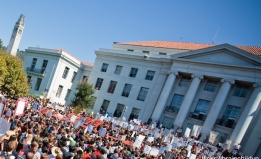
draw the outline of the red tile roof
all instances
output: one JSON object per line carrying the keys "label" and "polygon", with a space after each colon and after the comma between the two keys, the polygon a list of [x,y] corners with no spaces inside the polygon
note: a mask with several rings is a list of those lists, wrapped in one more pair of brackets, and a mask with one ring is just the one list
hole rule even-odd
{"label": "red tile roof", "polygon": [[93,63],[85,62],[80,62],[84,65],[89,66],[93,66],[94,64]]}
{"label": "red tile roof", "polygon": [[[164,48],[171,49],[188,50],[196,50],[205,48],[213,46],[217,46],[214,44],[208,44],[198,43],[180,42],[179,42],[161,41],[144,41],[140,42],[119,42],[115,44],[126,45],[140,46],[149,47]],[[258,56],[261,56],[261,47],[255,46],[235,46],[241,49],[251,53]]]}

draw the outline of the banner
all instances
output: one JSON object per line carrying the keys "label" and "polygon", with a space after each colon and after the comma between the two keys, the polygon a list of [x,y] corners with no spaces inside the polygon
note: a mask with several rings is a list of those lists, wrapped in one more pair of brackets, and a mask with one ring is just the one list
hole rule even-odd
{"label": "banner", "polygon": [[16,107],[15,111],[14,116],[16,115],[19,116],[23,116],[24,115],[24,111],[26,106],[26,100],[18,98],[20,99],[17,100]]}
{"label": "banner", "polygon": [[101,128],[99,132],[99,135],[103,137],[105,136],[107,130],[105,128]]}
{"label": "banner", "polygon": [[213,144],[216,138],[219,133],[214,131],[210,131],[209,142],[210,143],[212,143]]}
{"label": "banner", "polygon": [[151,146],[145,145],[143,152],[146,154],[149,154],[151,150]]}
{"label": "banner", "polygon": [[74,122],[75,121],[77,117],[74,115],[72,115],[70,119],[70,122]]}
{"label": "banner", "polygon": [[138,136],[138,138],[137,136],[133,146],[136,147],[140,148],[138,147],[140,147],[143,140],[144,140],[145,136],[141,135]]}
{"label": "banner", "polygon": [[85,132],[89,132],[91,134],[93,129],[93,125],[88,125],[85,130],[84,132],[87,133]]}
{"label": "banner", "polygon": [[5,105],[2,103],[0,103],[0,118],[2,116],[4,109]]}
{"label": "banner", "polygon": [[154,147],[152,149],[151,147],[150,155],[156,157],[159,153],[159,149],[158,149]]}
{"label": "banner", "polygon": [[191,135],[192,136],[198,137],[199,134],[202,128],[202,126],[196,125],[194,125],[193,128]]}

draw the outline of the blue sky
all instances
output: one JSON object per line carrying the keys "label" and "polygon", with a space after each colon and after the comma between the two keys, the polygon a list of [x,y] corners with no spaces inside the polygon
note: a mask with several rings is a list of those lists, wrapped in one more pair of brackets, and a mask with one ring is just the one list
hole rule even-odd
{"label": "blue sky", "polygon": [[23,50],[29,47],[54,48],[62,48],[69,52],[82,61],[94,62],[95,58],[95,50],[102,48],[111,48],[113,42],[146,41],[156,40],[207,43],[212,43],[214,37],[219,27],[219,30],[214,42],[218,44],[228,43],[234,45],[261,46],[261,0],[220,0],[216,1],[204,0],[112,0],[103,1],[99,0],[79,0],[75,1],[69,0],[42,0],[38,1],[26,0],[21,1],[15,0],[0,0],[0,37],[3,41],[4,45],[8,45],[14,25],[22,12],[25,16],[25,28],[19,49]]}

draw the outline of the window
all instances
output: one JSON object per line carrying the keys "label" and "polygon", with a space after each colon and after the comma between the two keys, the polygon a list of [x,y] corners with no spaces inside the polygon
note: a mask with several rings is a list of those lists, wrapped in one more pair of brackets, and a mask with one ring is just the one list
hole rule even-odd
{"label": "window", "polygon": [[37,78],[37,81],[35,86],[35,90],[38,91],[40,87],[42,80],[41,78]]}
{"label": "window", "polygon": [[83,76],[82,80],[83,82],[87,82],[88,80],[88,76]]}
{"label": "window", "polygon": [[103,80],[102,78],[97,78],[96,84],[95,87],[96,90],[100,90],[101,86],[102,86]]}
{"label": "window", "polygon": [[194,112],[196,114],[206,114],[206,112],[210,103],[210,101],[200,99],[197,104],[196,108]]}
{"label": "window", "polygon": [[69,89],[68,88],[65,98],[65,100],[67,100],[70,94],[71,90]]}
{"label": "window", "polygon": [[198,102],[196,107],[194,111],[191,115],[193,115],[190,117],[200,120],[205,121],[206,117],[206,113],[209,105],[210,103],[210,101],[208,101],[200,99]]}
{"label": "window", "polygon": [[41,68],[41,73],[44,73],[46,69],[48,62],[48,60],[43,60],[42,69]]}
{"label": "window", "polygon": [[73,74],[71,81],[72,82],[74,82],[75,78],[77,74],[78,73],[74,71]]}
{"label": "window", "polygon": [[155,73],[155,71],[151,71],[149,69],[145,78],[147,80],[148,80],[152,81]]}
{"label": "window", "polygon": [[22,34],[22,30],[20,28],[18,31],[19,34]]}
{"label": "window", "polygon": [[115,70],[114,74],[120,75],[120,74],[122,70],[123,66],[121,66],[117,65]]}
{"label": "window", "polygon": [[27,77],[27,81],[28,85],[31,85],[31,77],[33,77],[28,75]]}
{"label": "window", "polygon": [[113,95],[116,85],[117,85],[117,81],[111,81],[108,89],[108,93],[112,93]]}
{"label": "window", "polygon": [[159,52],[159,55],[167,55],[167,53]]}
{"label": "window", "polygon": [[189,77],[183,76],[179,84],[179,86],[186,87],[188,87],[190,83],[191,77]]}
{"label": "window", "polygon": [[238,114],[239,114],[240,108],[238,107],[228,105],[222,117],[218,122],[217,124],[223,126],[231,128],[234,128],[235,124],[234,124]]}
{"label": "window", "polygon": [[99,113],[104,114],[106,113],[109,106],[110,102],[109,100],[103,100],[102,106],[101,107],[101,111],[100,109],[101,112]]}
{"label": "window", "polygon": [[135,78],[138,71],[138,69],[136,68],[131,68],[131,70],[129,76],[130,77],[134,77]]}
{"label": "window", "polygon": [[108,67],[108,64],[104,63],[103,64],[101,70],[101,72],[106,72]]}
{"label": "window", "polygon": [[217,85],[218,82],[209,80],[208,81],[204,89],[206,91],[215,92]]}
{"label": "window", "polygon": [[125,84],[122,94],[122,96],[127,97],[128,97],[131,90],[132,86],[131,84]]}
{"label": "window", "polygon": [[183,101],[184,97],[184,95],[174,94],[174,95],[169,107],[166,108],[166,111],[174,112],[178,113],[180,107]]}
{"label": "window", "polygon": [[138,119],[140,111],[140,109],[134,108],[133,108],[131,113],[129,117],[129,120]]}
{"label": "window", "polygon": [[249,90],[249,86],[238,85],[235,90],[234,94],[232,95],[245,98]]}
{"label": "window", "polygon": [[141,87],[139,94],[137,98],[137,100],[144,101],[145,101],[147,93],[148,93],[149,88]]}
{"label": "window", "polygon": [[62,78],[66,79],[67,76],[69,72],[69,68],[67,67],[65,67],[62,77]]}
{"label": "window", "polygon": [[131,49],[127,49],[127,51],[133,52],[135,50]]}
{"label": "window", "polygon": [[32,70],[35,69],[35,66],[37,62],[37,58],[33,58],[32,65],[31,63],[31,68]]}
{"label": "window", "polygon": [[174,119],[169,117],[164,116],[162,123],[162,126],[166,128],[172,128],[174,121]]}
{"label": "window", "polygon": [[141,51],[144,53],[149,53],[149,51]]}
{"label": "window", "polygon": [[63,88],[63,86],[59,85],[59,86],[56,93],[56,97],[60,98]]}
{"label": "window", "polygon": [[121,117],[123,110],[125,106],[125,105],[118,103],[118,104],[114,113],[114,117]]}

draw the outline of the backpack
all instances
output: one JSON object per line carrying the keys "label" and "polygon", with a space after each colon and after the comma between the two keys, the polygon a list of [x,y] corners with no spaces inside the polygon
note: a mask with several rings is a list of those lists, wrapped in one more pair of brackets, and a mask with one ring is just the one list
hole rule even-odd
{"label": "backpack", "polygon": [[10,159],[10,158],[12,155],[14,159],[15,157],[15,156],[11,154],[9,154],[5,151],[2,151],[0,157],[4,157],[6,159]]}

